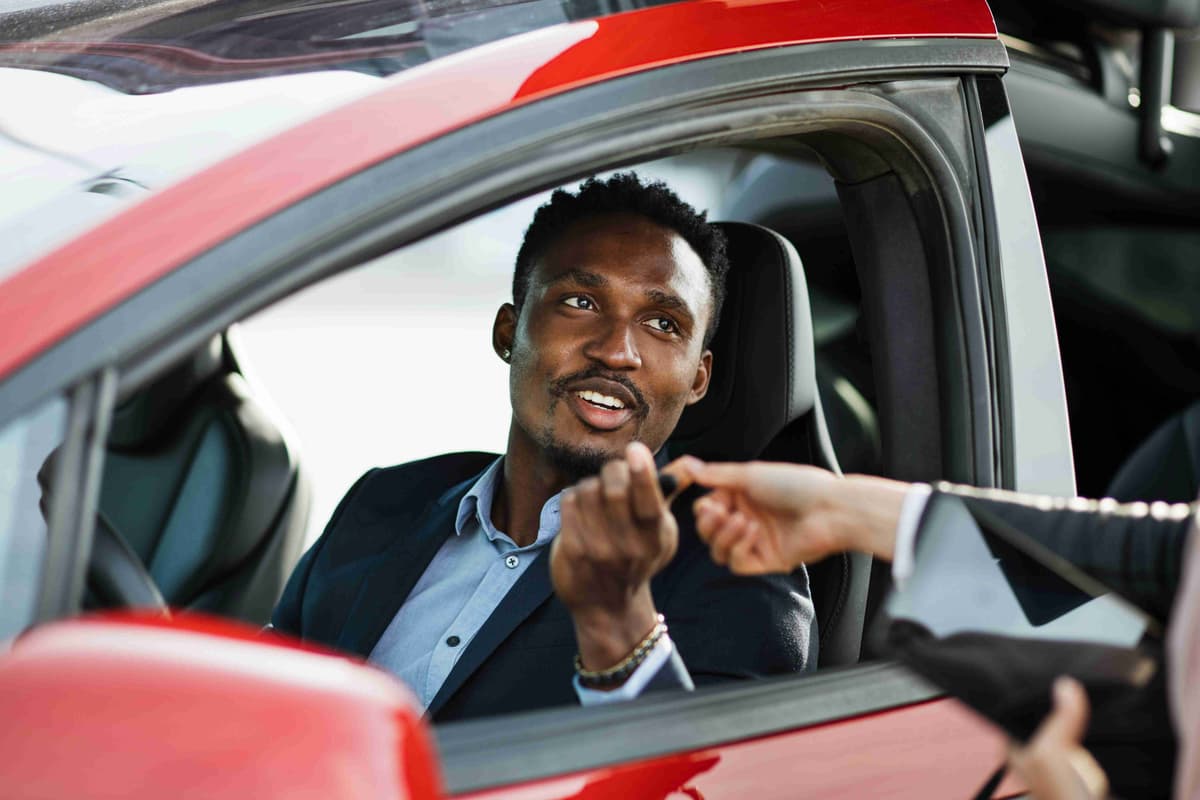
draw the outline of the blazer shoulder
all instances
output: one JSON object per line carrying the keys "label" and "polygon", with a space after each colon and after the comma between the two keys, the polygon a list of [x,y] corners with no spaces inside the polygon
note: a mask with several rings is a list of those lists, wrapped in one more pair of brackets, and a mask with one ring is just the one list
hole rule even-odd
{"label": "blazer shoulder", "polygon": [[478,451],[469,451],[445,454],[389,467],[373,469],[363,476],[343,501],[348,504],[355,515],[381,515],[391,517],[418,511],[439,500],[446,491],[478,475],[497,458],[497,454]]}
{"label": "blazer shoulder", "polygon": [[498,458],[499,454],[480,451],[466,451],[444,454],[375,470],[374,482],[390,485],[402,484],[408,487],[435,490],[440,487],[444,490],[479,474]]}
{"label": "blazer shoulder", "polygon": [[320,561],[327,566],[343,564],[380,553],[391,546],[399,532],[416,530],[431,509],[453,488],[479,475],[497,456],[481,452],[447,454],[394,466],[369,470],[354,484],[341,501],[317,545],[324,551]]}

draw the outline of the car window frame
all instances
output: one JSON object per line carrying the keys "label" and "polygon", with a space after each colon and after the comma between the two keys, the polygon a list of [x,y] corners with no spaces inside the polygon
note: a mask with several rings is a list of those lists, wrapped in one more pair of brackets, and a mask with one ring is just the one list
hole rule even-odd
{"label": "car window frame", "polygon": [[[47,479],[52,489],[45,507],[47,541],[41,563],[32,626],[75,615],[79,612],[86,582],[86,571],[91,549],[104,448],[118,383],[116,369],[111,365],[106,365],[84,379],[42,398],[39,405],[60,398],[66,403],[63,436]],[[14,418],[2,424],[12,424]]]}

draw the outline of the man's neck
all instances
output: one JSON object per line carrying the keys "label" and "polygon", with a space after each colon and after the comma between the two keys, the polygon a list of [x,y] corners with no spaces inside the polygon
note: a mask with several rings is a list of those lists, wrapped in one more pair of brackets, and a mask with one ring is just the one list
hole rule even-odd
{"label": "man's neck", "polygon": [[536,541],[540,527],[541,511],[546,502],[573,482],[535,452],[530,451],[510,435],[508,448],[504,461],[501,480],[494,495],[491,513],[492,523],[496,529],[504,532],[519,546],[524,547]]}

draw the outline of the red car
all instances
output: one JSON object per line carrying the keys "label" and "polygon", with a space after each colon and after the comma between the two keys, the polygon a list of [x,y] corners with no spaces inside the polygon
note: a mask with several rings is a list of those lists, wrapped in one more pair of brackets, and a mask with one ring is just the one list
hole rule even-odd
{"label": "red car", "polygon": [[[1020,787],[995,781],[1006,741],[989,725],[882,655],[871,622],[886,590],[887,568],[851,556],[812,568],[823,652],[817,673],[644,698],[618,707],[557,709],[430,727],[396,679],[346,658],[259,635],[292,565],[352,478],[366,466],[460,447],[502,446],[484,427],[507,422],[501,369],[472,360],[488,332],[456,333],[505,301],[513,245],[540,192],[618,167],[664,176],[713,217],[770,226],[796,245],[810,301],[801,326],[743,307],[746,340],[728,345],[735,364],[768,350],[812,372],[819,402],[786,419],[753,454],[891,475],[1064,493],[1075,491],[1063,379],[1040,239],[1003,78],[1010,61],[984,0],[767,0],[656,2],[288,2],[40,6],[1,15],[0,78],[44,109],[12,133],[0,263],[0,609],[1,786],[6,797],[299,797],[655,798],[1012,796]],[[720,419],[731,441],[759,406]],[[56,129],[50,108],[80,124]],[[364,350],[362,331],[383,339]]]}

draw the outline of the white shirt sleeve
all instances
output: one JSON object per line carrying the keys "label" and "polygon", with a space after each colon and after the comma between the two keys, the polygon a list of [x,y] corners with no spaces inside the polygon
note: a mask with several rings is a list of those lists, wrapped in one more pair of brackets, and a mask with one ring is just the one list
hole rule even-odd
{"label": "white shirt sleeve", "polygon": [[893,580],[897,587],[901,587],[911,575],[914,568],[916,535],[920,520],[933,488],[927,484],[913,484],[906,492],[901,508],[896,531],[892,572]]}
{"label": "white shirt sleeve", "polygon": [[581,685],[577,674],[573,679],[573,685],[582,705],[589,706],[632,700],[642,693],[649,682],[669,658],[674,648],[669,636],[664,634],[625,682],[618,688],[607,691],[586,688]]}

